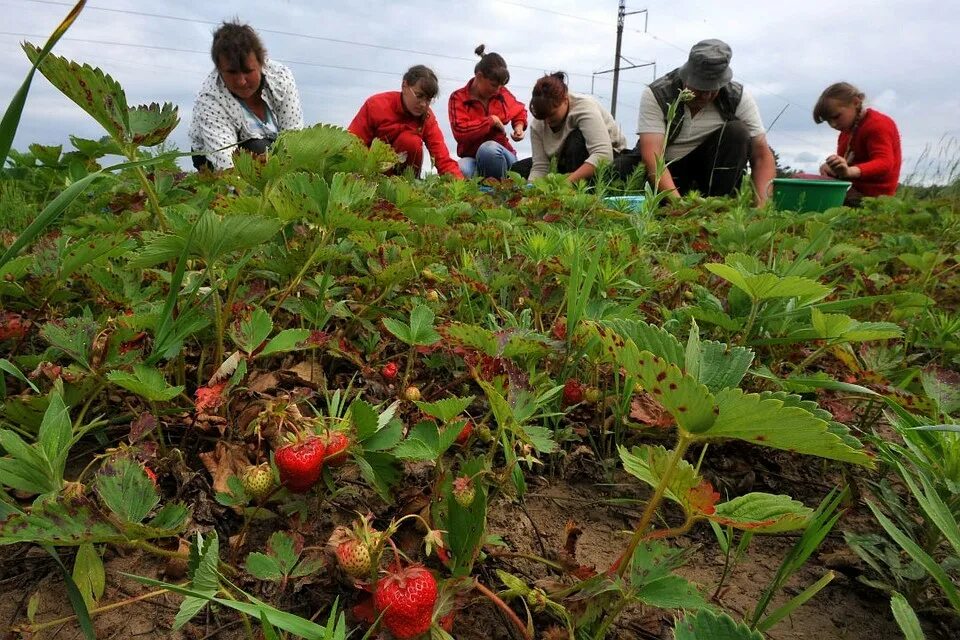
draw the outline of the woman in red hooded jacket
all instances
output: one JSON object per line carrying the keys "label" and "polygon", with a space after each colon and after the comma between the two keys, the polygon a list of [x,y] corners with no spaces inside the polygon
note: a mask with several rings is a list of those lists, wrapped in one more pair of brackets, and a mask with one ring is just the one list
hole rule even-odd
{"label": "woman in red hooded jacket", "polygon": [[515,151],[508,138],[507,127],[511,125],[512,131],[509,137],[517,143],[524,138],[527,124],[527,110],[506,88],[510,75],[504,58],[496,53],[484,53],[485,47],[482,43],[474,51],[481,58],[475,67],[474,77],[463,87],[452,93],[449,100],[448,111],[451,127],[456,140],[461,170],[466,177],[480,176],[502,179],[517,159]]}

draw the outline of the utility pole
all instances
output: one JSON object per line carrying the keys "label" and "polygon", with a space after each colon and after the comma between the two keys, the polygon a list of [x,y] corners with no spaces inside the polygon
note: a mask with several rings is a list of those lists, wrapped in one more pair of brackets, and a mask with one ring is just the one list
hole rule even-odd
{"label": "utility pole", "polygon": [[[617,101],[619,80],[620,66],[621,60],[625,60],[632,65],[624,69],[631,69],[655,64],[654,62],[635,64],[625,58],[621,54],[622,39],[625,20],[625,16],[643,13],[645,17],[644,33],[646,33],[649,14],[647,9],[629,12],[626,11],[625,0],[619,0],[617,24],[617,33],[615,53],[615,64],[612,70],[613,74],[613,84],[611,102],[611,115],[616,116]],[[598,72],[594,75],[611,72],[611,70]]]}

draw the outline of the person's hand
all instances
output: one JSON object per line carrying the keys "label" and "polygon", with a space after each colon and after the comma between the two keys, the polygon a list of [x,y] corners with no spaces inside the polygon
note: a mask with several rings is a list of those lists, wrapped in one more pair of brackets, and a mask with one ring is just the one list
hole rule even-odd
{"label": "person's hand", "polygon": [[512,139],[517,142],[523,140],[525,133],[525,128],[523,124],[518,124],[520,125],[514,126],[511,136]]}
{"label": "person's hand", "polygon": [[831,177],[836,178],[837,176],[826,162],[820,165],[819,172],[821,176]]}
{"label": "person's hand", "polygon": [[491,114],[490,118],[492,122],[492,126],[496,129],[505,132],[505,126],[498,116],[492,115]]}
{"label": "person's hand", "polygon": [[860,171],[858,167],[849,165],[845,159],[835,154],[830,156],[826,160],[826,164],[833,173],[835,177],[846,179],[854,179],[860,177]]}

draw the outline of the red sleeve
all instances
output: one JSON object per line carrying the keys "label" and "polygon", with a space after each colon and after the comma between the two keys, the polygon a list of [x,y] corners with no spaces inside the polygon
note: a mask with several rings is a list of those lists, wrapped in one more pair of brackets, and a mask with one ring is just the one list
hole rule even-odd
{"label": "red sleeve", "polygon": [[362,106],[348,127],[348,130],[359,138],[369,147],[375,137],[374,127],[370,117],[369,98]]}
{"label": "red sleeve", "polygon": [[423,136],[424,141],[433,161],[437,168],[439,174],[444,175],[453,175],[462,179],[463,176],[458,163],[451,158],[438,124],[436,117],[431,113],[428,117],[424,125]]}
{"label": "red sleeve", "polygon": [[515,127],[522,123],[526,129],[528,120],[527,111],[524,104],[518,101],[513,94],[504,88],[502,90],[506,105],[509,122]]}
{"label": "red sleeve", "polygon": [[478,146],[487,139],[487,135],[492,129],[492,119],[488,116],[478,119],[472,118],[462,101],[459,92],[454,92],[450,97],[448,105],[448,115],[451,127],[455,140],[464,147],[474,147]]}
{"label": "red sleeve", "polygon": [[854,163],[861,171],[860,180],[872,180],[888,176],[900,167],[895,166],[897,161],[895,147],[898,133],[895,127],[888,126],[885,122],[880,126],[872,127],[867,131],[860,131],[864,138],[864,143],[867,149],[867,161]]}

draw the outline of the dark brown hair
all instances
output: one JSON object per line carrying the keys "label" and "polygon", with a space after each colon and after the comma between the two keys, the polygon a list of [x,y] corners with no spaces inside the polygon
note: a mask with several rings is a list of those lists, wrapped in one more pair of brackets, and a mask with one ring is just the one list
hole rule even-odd
{"label": "dark brown hair", "polygon": [[537,81],[533,89],[529,108],[534,117],[542,120],[554,109],[562,103],[568,94],[566,74],[560,70],[542,77]]}
{"label": "dark brown hair", "polygon": [[222,57],[229,69],[245,70],[247,59],[252,51],[261,65],[265,63],[266,51],[259,37],[253,28],[246,24],[242,24],[237,21],[225,22],[214,32],[211,54],[215,66],[219,68]]}
{"label": "dark brown hair", "polygon": [[431,99],[435,98],[439,92],[439,86],[436,74],[429,68],[423,65],[416,65],[409,68],[403,77],[403,81],[411,88],[422,80],[421,88],[427,95]]}
{"label": "dark brown hair", "polygon": [[826,101],[831,99],[840,101],[844,105],[853,104],[857,99],[862,103],[866,96],[855,86],[846,82],[839,82],[831,85],[824,90],[816,104],[813,111],[813,120],[818,124],[827,120],[830,115],[827,108]]}
{"label": "dark brown hair", "polygon": [[480,56],[480,60],[475,66],[475,73],[479,73],[488,79],[501,85],[505,85],[509,82],[510,76],[505,60],[499,53],[485,53],[485,44],[480,44],[475,50],[476,55]]}

